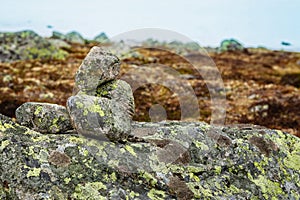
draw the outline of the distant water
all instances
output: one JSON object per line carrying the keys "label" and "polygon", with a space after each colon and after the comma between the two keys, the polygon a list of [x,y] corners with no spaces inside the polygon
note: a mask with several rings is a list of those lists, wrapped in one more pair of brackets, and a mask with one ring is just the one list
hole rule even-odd
{"label": "distant water", "polygon": [[[112,0],[106,1],[102,0],[88,0],[82,1],[60,0],[43,1],[39,0],[29,0],[23,1],[17,0],[1,1],[0,24],[0,31],[17,31],[25,29],[31,29],[44,36],[50,36],[53,30],[57,30],[63,33],[75,30],[82,34],[86,38],[91,39],[103,31],[110,37],[116,36],[125,32],[137,29],[152,27],[171,30],[180,33],[197,42],[202,46],[210,46],[214,47],[219,46],[222,40],[232,38],[236,39],[242,43],[246,47],[250,46],[254,47],[263,46],[271,49],[293,51],[300,51],[300,27],[297,23],[297,19],[300,19],[300,14],[299,10],[300,4],[300,0],[291,0],[287,1],[279,0],[271,1],[253,0],[249,1],[231,0],[226,1],[222,0],[205,1],[193,0],[186,1],[180,0],[156,0],[146,1],[136,0],[126,1]],[[282,41],[292,44],[290,46],[281,46]]]}

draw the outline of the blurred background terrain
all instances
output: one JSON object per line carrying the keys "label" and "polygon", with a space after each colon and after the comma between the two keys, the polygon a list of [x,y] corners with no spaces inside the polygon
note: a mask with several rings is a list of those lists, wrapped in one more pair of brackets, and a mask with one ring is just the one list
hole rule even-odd
{"label": "blurred background terrain", "polygon": [[[146,65],[154,70],[156,65],[165,65],[179,72],[181,78],[191,85],[197,97],[201,115],[198,120],[210,122],[212,109],[209,92],[205,80],[193,67],[190,61],[201,69],[210,70],[207,65],[214,65],[220,71],[224,84],[227,103],[226,124],[245,124],[250,123],[283,130],[300,137],[300,29],[296,20],[300,18],[299,6],[300,2],[296,0],[284,1],[280,0],[266,1],[241,1],[237,0],[187,1],[174,0],[158,1],[141,1],[137,0],[125,1],[101,1],[89,0],[76,2],[68,0],[39,1],[35,0],[21,1],[13,0],[1,2],[0,23],[0,113],[13,117],[17,107],[28,101],[50,102],[65,105],[67,99],[73,92],[75,73],[91,47],[96,45],[109,48],[118,55],[122,62],[120,77],[132,69]],[[139,88],[134,92],[136,107],[135,121],[150,121],[149,110],[155,104],[161,105],[166,110],[167,120],[178,120],[181,118],[179,97],[163,85],[149,84]],[[130,38],[118,38],[122,33],[147,27],[172,30],[186,36],[187,40],[168,34],[160,34],[155,36],[150,34],[134,35]],[[131,38],[139,40],[139,44],[147,48],[133,48],[124,42]]]}
{"label": "blurred background terrain", "polygon": [[[211,107],[210,94],[203,78],[193,67],[189,61],[203,68],[213,62],[220,72],[224,83],[227,103],[226,124],[255,124],[286,131],[292,134],[300,136],[299,128],[300,124],[300,53],[283,51],[269,50],[265,48],[245,48],[241,43],[234,39],[224,40],[219,47],[215,48],[208,47],[202,48],[195,43],[169,42],[161,42],[151,39],[144,41],[142,45],[148,48],[132,48],[123,43],[111,42],[104,32],[100,34],[92,40],[84,39],[77,31],[66,35],[56,32],[49,38],[42,37],[32,31],[21,31],[16,33],[0,33],[0,40],[1,46],[0,57],[1,61],[0,66],[0,103],[1,113],[13,117],[17,107],[25,102],[32,101],[56,103],[61,105],[65,105],[67,98],[71,96],[73,91],[75,73],[92,46],[111,47],[122,61],[120,77],[130,70],[143,66],[149,66],[155,70],[155,66],[162,64],[174,69],[180,73],[180,77],[188,82],[192,87],[197,97],[200,110],[200,116],[198,120],[210,122],[211,118]],[[147,84],[134,91],[136,110],[134,120],[141,121],[150,121],[149,110],[153,105],[158,104],[165,108],[168,120],[180,120],[181,116],[178,96],[165,86],[154,84]],[[122,53],[117,53],[122,49],[126,49]]]}

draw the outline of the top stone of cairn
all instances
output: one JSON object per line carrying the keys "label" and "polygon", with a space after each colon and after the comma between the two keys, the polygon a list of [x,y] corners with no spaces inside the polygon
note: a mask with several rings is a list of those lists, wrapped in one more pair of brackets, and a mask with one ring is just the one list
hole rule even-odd
{"label": "top stone of cairn", "polygon": [[120,63],[119,58],[107,51],[99,47],[93,47],[83,61],[78,70],[75,76],[76,87],[80,90],[90,95],[95,95],[98,86],[106,82],[116,79],[119,73],[120,69]]}

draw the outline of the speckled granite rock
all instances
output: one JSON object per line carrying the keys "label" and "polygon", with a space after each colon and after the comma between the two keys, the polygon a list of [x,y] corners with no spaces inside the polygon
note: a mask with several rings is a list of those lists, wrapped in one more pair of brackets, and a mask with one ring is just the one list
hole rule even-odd
{"label": "speckled granite rock", "polygon": [[46,103],[28,102],[20,106],[16,111],[16,118],[18,123],[22,125],[30,128],[33,130],[38,131],[42,133],[64,133],[68,131],[73,129],[71,123],[69,115],[65,107],[59,105]]}
{"label": "speckled granite rock", "polygon": [[266,129],[253,126],[243,127],[213,127],[205,123],[170,122],[152,123],[133,123],[132,130],[133,137],[130,142],[124,144],[87,139],[79,135],[41,134],[19,125],[0,114],[0,199],[7,199],[156,199],[279,199],[300,199],[300,139],[280,131]]}
{"label": "speckled granite rock", "polygon": [[113,99],[104,98],[100,97],[96,97],[88,95],[78,95],[70,97],[67,101],[67,105],[68,111],[71,117],[73,125],[79,134],[89,137],[95,138],[103,140],[103,139],[108,138],[113,141],[126,140],[130,132],[131,126],[131,118],[123,108],[119,102]]}
{"label": "speckled granite rock", "polygon": [[95,96],[98,86],[104,83],[115,79],[119,73],[120,67],[120,62],[118,58],[114,55],[110,53],[99,47],[93,47],[83,61],[80,67],[75,76],[75,84],[81,91],[85,92],[90,95]]}

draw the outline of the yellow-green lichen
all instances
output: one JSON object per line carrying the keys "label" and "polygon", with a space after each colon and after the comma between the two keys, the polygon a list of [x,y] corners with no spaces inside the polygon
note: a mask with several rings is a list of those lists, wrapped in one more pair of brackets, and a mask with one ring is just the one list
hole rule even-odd
{"label": "yellow-green lichen", "polygon": [[190,165],[186,166],[186,170],[189,172],[191,172],[196,173],[205,171],[205,168],[201,166],[197,166]]}
{"label": "yellow-green lichen", "polygon": [[80,109],[82,109],[84,107],[83,103],[79,102],[76,102],[76,107]]}
{"label": "yellow-green lichen", "polygon": [[189,173],[189,175],[190,179],[191,179],[197,182],[200,182],[200,178],[193,173]]}
{"label": "yellow-green lichen", "polygon": [[253,180],[254,183],[261,188],[262,194],[263,192],[264,197],[268,199],[269,195],[272,196],[276,197],[281,194],[284,194],[281,187],[280,188],[280,183],[274,182],[261,175],[259,175],[258,178]]}
{"label": "yellow-green lichen", "polygon": [[102,118],[105,114],[103,110],[101,109],[100,105],[96,104],[94,105],[88,106],[87,109],[89,112],[99,113],[99,114]]}
{"label": "yellow-green lichen", "polygon": [[136,192],[132,191],[129,193],[129,199],[134,199],[134,198],[139,196],[139,193],[134,193]]}
{"label": "yellow-green lichen", "polygon": [[113,172],[110,176],[112,181],[114,182],[118,180],[117,179],[115,172]]}
{"label": "yellow-green lichen", "polygon": [[265,173],[265,169],[264,169],[267,165],[268,167],[268,158],[263,156],[262,154],[263,158],[261,161],[258,162],[256,161],[253,162],[254,165],[261,173],[262,174],[264,175]]}
{"label": "yellow-green lichen", "polygon": [[38,115],[42,110],[42,106],[37,106],[35,110],[34,115]]}
{"label": "yellow-green lichen", "polygon": [[88,114],[88,111],[85,107],[83,114],[85,116],[89,115]]}
{"label": "yellow-green lichen", "polygon": [[3,132],[7,130],[5,129],[10,129],[8,128],[14,129],[14,125],[13,127],[12,125],[8,123],[4,123],[2,126],[0,122],[0,131],[4,131]]}
{"label": "yellow-green lichen", "polygon": [[142,172],[140,176],[144,178],[151,186],[155,186],[157,184],[157,180],[154,176],[153,178],[153,175],[147,172]]}
{"label": "yellow-green lichen", "polygon": [[34,157],[32,158],[37,159],[37,155],[34,150],[34,146],[29,146],[28,153],[27,152],[28,155]]}
{"label": "yellow-green lichen", "polygon": [[204,151],[210,150],[209,149],[209,147],[205,144],[201,142],[197,141],[194,141],[194,143],[196,146],[198,148]]}
{"label": "yellow-green lichen", "polygon": [[132,147],[128,145],[125,145],[125,149],[131,154],[136,157],[137,157],[136,153]]}
{"label": "yellow-green lichen", "polygon": [[73,198],[77,199],[81,199],[85,200],[86,199],[105,200],[106,198],[100,194],[101,190],[105,191],[108,188],[101,182],[88,182],[84,184],[78,184],[75,188],[75,190],[72,196]]}
{"label": "yellow-green lichen", "polygon": [[116,182],[117,181],[117,177],[114,171],[112,174],[107,174],[107,173],[103,175],[103,180],[106,182]]}
{"label": "yellow-green lichen", "polygon": [[1,142],[0,151],[1,153],[10,143],[10,141],[9,140],[5,140]]}
{"label": "yellow-green lichen", "polygon": [[300,143],[296,143],[294,146],[294,151],[293,151],[289,154],[288,155],[284,160],[284,165],[289,168],[299,171],[300,169]]}
{"label": "yellow-green lichen", "polygon": [[87,156],[89,155],[89,151],[86,149],[79,149],[79,153],[82,155]]}
{"label": "yellow-green lichen", "polygon": [[215,166],[215,173],[218,175],[220,175],[222,170],[222,167],[220,166]]}
{"label": "yellow-green lichen", "polygon": [[76,136],[70,136],[69,139],[70,142],[76,144],[82,144],[86,142],[86,139],[82,137]]}
{"label": "yellow-green lichen", "polygon": [[[27,135],[38,134],[40,134],[30,129],[28,129],[22,134]],[[1,127],[0,126],[0,128],[1,128]]]}
{"label": "yellow-green lichen", "polygon": [[34,168],[30,170],[29,170],[27,174],[27,178],[32,177],[38,177],[40,175],[41,169],[42,168]]}
{"label": "yellow-green lichen", "polygon": [[231,184],[229,188],[229,191],[231,191],[231,193],[236,194],[236,193],[240,193],[240,189],[235,186]]}
{"label": "yellow-green lichen", "polygon": [[148,192],[147,196],[151,199],[154,200],[164,200],[164,199],[166,196],[165,192],[160,190],[152,189]]}
{"label": "yellow-green lichen", "polygon": [[64,179],[65,184],[68,184],[71,180],[71,178],[67,177]]}
{"label": "yellow-green lichen", "polygon": [[31,140],[34,142],[38,142],[45,141],[49,140],[49,136],[40,134],[36,134],[38,135],[35,135],[35,137],[31,137]]}

